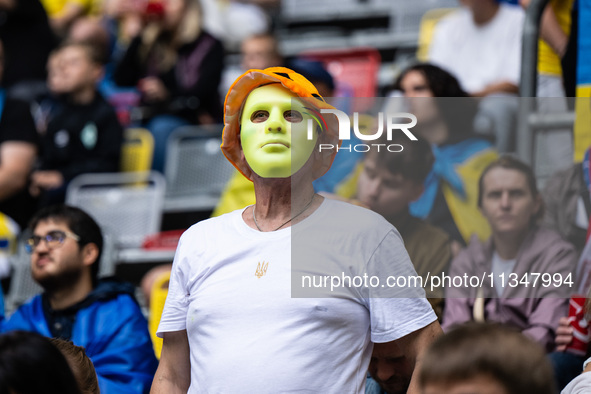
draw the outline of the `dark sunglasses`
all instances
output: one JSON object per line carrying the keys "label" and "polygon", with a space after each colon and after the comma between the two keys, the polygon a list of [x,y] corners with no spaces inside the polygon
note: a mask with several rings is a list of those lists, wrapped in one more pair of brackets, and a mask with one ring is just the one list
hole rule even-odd
{"label": "dark sunglasses", "polygon": [[34,235],[27,239],[25,245],[26,251],[31,254],[43,239],[45,241],[48,248],[52,249],[60,247],[68,237],[73,239],[77,241],[81,240],[79,236],[69,231],[53,230],[48,233],[44,236]]}

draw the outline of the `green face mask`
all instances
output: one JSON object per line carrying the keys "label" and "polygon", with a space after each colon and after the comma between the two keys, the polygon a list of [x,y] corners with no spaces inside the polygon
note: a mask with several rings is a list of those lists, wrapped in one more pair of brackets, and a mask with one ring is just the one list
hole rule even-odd
{"label": "green face mask", "polygon": [[[308,119],[303,103],[291,99],[298,97],[280,84],[271,84],[253,90],[247,98],[242,113],[240,138],[246,161],[254,172],[264,178],[285,178],[291,176],[302,168],[309,158],[316,144],[317,134],[313,132],[313,140],[308,140],[305,126]],[[296,130],[292,135],[292,125]]]}

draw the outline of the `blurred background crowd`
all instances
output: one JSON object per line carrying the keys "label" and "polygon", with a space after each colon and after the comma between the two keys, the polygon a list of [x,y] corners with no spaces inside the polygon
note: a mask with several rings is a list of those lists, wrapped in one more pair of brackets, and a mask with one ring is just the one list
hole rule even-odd
{"label": "blurred background crowd", "polygon": [[[585,296],[591,283],[591,246],[587,243],[590,212],[591,78],[588,22],[591,17],[591,3],[586,0],[245,0],[0,0],[0,271],[8,316],[31,296],[49,288],[34,283],[24,242],[35,228],[27,225],[37,211],[65,203],[82,208],[101,226],[105,239],[98,276],[112,276],[132,282],[136,289],[121,291],[137,297],[153,334],[161,312],[173,254],[181,232],[197,221],[254,204],[253,185],[231,167],[220,153],[224,97],[232,82],[246,70],[285,65],[308,78],[338,109],[359,113],[359,129],[370,134],[377,128],[376,113],[388,109],[407,110],[417,116],[418,145],[398,136],[382,143],[404,145],[404,154],[385,157],[352,149],[359,140],[346,141],[331,170],[314,184],[327,198],[345,199],[378,212],[398,228],[418,273],[478,271],[478,264],[489,264],[488,270],[495,273],[543,270],[551,260],[554,272],[571,273],[576,287],[542,303],[501,301],[503,294],[453,294],[466,302],[445,302],[444,292],[426,292],[444,327],[472,320],[492,320],[517,327],[549,354],[561,389],[580,372],[586,352],[563,356],[573,338],[572,319],[568,320],[568,298],[575,290]],[[374,393],[387,391],[388,372],[381,371],[372,360],[374,379]],[[68,231],[46,237],[47,247],[63,244]],[[521,217],[511,226],[497,217],[497,211]],[[501,190],[497,200],[490,190]],[[524,297],[519,292],[504,297]]]}

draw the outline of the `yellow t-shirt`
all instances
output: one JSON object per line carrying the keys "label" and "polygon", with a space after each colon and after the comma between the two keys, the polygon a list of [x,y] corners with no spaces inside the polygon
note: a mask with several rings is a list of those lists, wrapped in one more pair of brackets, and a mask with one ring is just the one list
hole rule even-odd
{"label": "yellow t-shirt", "polygon": [[66,3],[66,0],[41,0],[42,4],[46,11],[46,12],[50,18],[51,17],[58,15],[59,13],[64,7]]}
{"label": "yellow t-shirt", "polygon": [[[546,42],[540,39],[539,41],[538,62],[538,70],[540,73],[558,76],[562,75],[561,61],[560,57],[556,54]],[[571,24],[571,12],[574,0],[550,0],[550,4],[553,9],[559,24],[562,29],[567,35],[570,34]]]}

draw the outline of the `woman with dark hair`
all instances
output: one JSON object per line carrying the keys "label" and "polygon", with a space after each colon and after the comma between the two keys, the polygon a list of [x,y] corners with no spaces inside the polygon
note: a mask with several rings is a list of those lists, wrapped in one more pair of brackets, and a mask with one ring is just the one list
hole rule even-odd
{"label": "woman with dark hair", "polygon": [[428,88],[432,93],[433,97],[470,97],[470,95],[462,89],[457,79],[452,75],[440,67],[427,63],[420,63],[409,67],[402,71],[395,83],[395,89],[399,90],[405,93],[402,87],[402,80],[410,73],[417,72],[421,74],[425,81]]}
{"label": "woman with dark hair", "polygon": [[[408,100],[411,112],[420,117],[419,122],[413,130],[422,132],[427,140],[438,145],[444,143],[448,144],[458,142],[472,137],[476,137],[473,126],[475,117],[478,110],[478,102],[470,98],[469,94],[462,89],[457,79],[446,71],[436,66],[426,63],[422,63],[410,67],[404,70],[397,79],[394,85],[394,89],[400,91]],[[438,131],[437,136],[433,135],[433,125]],[[424,113],[428,107],[430,113]],[[428,96],[435,99],[426,99]],[[434,106],[429,104],[434,102]]]}
{"label": "woman with dark hair", "polygon": [[23,331],[13,331],[0,336],[0,394],[36,394],[40,393],[53,394],[80,394],[75,378],[66,360],[60,351],[47,338],[35,333]]}
{"label": "woman with dark hair", "polygon": [[456,241],[461,245],[465,245],[473,234],[477,234],[483,240],[489,237],[490,231],[488,224],[479,211],[477,204],[477,181],[483,168],[498,157],[492,142],[474,133],[473,126],[478,104],[463,90],[455,77],[439,67],[429,64],[417,64],[406,69],[401,73],[394,85],[408,100],[409,111],[417,117],[417,125],[412,129],[417,136],[426,140],[431,144],[435,158],[435,163],[425,182],[425,191],[410,207],[411,214],[424,219],[446,231]]}

